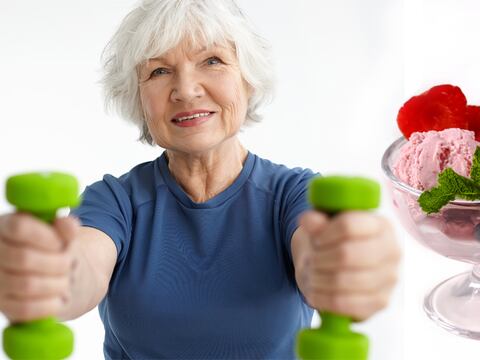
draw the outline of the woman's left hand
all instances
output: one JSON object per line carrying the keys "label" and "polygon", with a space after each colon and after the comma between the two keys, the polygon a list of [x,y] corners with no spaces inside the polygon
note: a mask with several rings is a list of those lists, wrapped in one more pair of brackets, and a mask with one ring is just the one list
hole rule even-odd
{"label": "woman's left hand", "polygon": [[299,288],[310,306],[320,311],[326,311],[349,316],[357,321],[365,320],[387,306],[393,289],[396,284],[401,253],[392,227],[388,220],[381,216],[369,212],[351,211],[341,213],[331,218],[324,214],[316,211],[307,211],[299,219],[299,226],[292,239],[292,252],[295,269],[295,276]]}

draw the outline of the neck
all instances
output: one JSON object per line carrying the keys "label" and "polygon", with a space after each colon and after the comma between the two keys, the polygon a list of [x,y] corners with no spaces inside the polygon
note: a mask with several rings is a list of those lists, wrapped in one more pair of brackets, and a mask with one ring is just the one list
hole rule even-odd
{"label": "neck", "polygon": [[174,150],[167,150],[168,166],[171,173],[177,182],[194,202],[204,202],[212,198],[230,186],[238,176],[242,170],[244,162],[247,156],[247,151],[235,136],[215,148],[205,152],[192,154],[179,152]]}

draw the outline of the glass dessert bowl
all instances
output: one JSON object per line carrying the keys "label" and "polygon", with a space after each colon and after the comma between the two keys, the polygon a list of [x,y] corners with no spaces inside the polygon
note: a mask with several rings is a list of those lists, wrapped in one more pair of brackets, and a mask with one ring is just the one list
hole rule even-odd
{"label": "glass dessert bowl", "polygon": [[394,175],[393,167],[400,153],[402,146],[408,142],[404,137],[398,139],[389,146],[382,157],[382,168],[387,178],[387,184],[396,214],[399,218],[402,225],[408,233],[426,247],[446,257],[474,265],[471,271],[459,274],[448,279],[439,284],[425,297],[424,308],[428,316],[439,325],[449,331],[466,337],[480,340],[480,201],[467,201],[459,200],[451,201],[437,213],[427,215],[419,206],[418,199],[422,192],[403,182]]}

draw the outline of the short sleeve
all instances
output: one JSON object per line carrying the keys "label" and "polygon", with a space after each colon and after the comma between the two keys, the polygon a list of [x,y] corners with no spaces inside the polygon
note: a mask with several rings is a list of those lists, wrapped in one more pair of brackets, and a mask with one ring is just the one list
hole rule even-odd
{"label": "short sleeve", "polygon": [[293,261],[291,249],[291,241],[293,234],[298,227],[298,219],[301,214],[307,210],[311,209],[311,206],[308,201],[307,196],[307,191],[308,185],[311,179],[319,175],[318,173],[314,173],[309,169],[305,169],[291,177],[286,188],[286,195],[284,196],[283,213],[282,219],[284,224],[283,229],[285,244],[290,260]]}
{"label": "short sleeve", "polygon": [[131,235],[132,221],[132,208],[130,198],[118,179],[110,175],[105,175],[103,180],[86,187],[82,195],[82,202],[80,206],[72,210],[70,214],[79,218],[83,226],[93,227],[107,234],[114,241],[117,251],[117,263],[123,259],[128,249]]}

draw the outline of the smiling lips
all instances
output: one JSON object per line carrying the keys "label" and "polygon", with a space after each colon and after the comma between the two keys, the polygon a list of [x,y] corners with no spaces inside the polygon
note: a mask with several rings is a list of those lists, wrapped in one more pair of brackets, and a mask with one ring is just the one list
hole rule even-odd
{"label": "smiling lips", "polygon": [[186,112],[182,112],[178,113],[174,116],[172,120],[178,120],[182,118],[192,116],[196,114],[210,113],[212,111],[204,109],[196,109]]}
{"label": "smiling lips", "polygon": [[182,127],[189,127],[198,125],[208,120],[214,113],[208,110],[200,109],[199,110],[195,110],[188,112],[183,112],[176,114],[172,121],[176,125]]}

